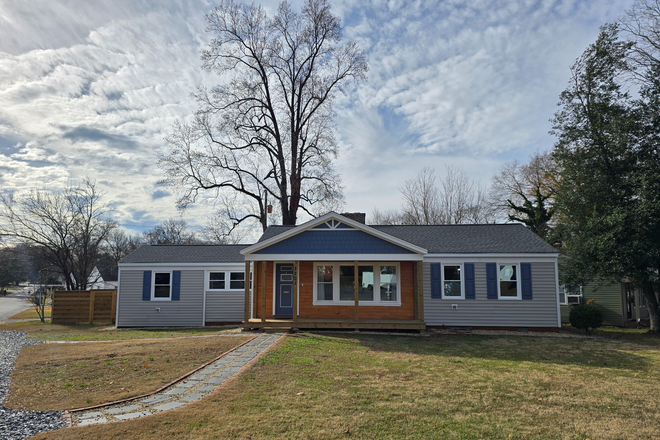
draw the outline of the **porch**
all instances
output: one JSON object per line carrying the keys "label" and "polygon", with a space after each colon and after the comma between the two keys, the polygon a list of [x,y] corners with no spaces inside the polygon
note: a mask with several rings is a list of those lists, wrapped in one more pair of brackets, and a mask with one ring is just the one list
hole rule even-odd
{"label": "porch", "polygon": [[[263,329],[267,331],[287,331],[293,329],[343,329],[366,330],[370,329],[411,330],[423,331],[426,327],[424,320],[422,261],[403,261],[382,264],[396,264],[398,294],[400,296],[398,305],[365,304],[359,291],[358,276],[350,288],[353,292],[351,305],[325,305],[313,304],[317,293],[313,291],[313,285],[318,281],[313,277],[317,270],[312,261],[294,261],[285,263],[292,267],[291,276],[291,313],[287,316],[277,316],[275,305],[275,283],[278,277],[274,266],[283,264],[278,261],[246,261],[246,274],[251,273],[253,290],[245,289],[245,311],[242,325],[243,329]],[[354,261],[349,264],[356,275],[362,266],[362,262]],[[391,269],[395,266],[387,266]]]}

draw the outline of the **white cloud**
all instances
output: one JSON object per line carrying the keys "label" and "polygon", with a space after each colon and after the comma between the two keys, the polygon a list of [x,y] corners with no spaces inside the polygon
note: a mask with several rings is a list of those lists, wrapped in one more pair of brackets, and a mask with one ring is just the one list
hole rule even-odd
{"label": "white cloud", "polygon": [[[441,177],[446,164],[462,167],[474,178],[486,182],[504,160],[525,159],[532,151],[551,147],[552,139],[547,134],[557,98],[567,81],[569,64],[595,39],[599,26],[618,17],[632,0],[460,1],[388,1],[356,2],[344,0],[333,3],[333,10],[342,17],[347,37],[357,40],[367,52],[370,64],[369,82],[337,100],[339,136],[342,147],[337,165],[346,186],[347,209],[370,212],[374,207],[391,208],[400,204],[398,188],[424,166],[436,166]],[[196,107],[190,94],[198,83],[212,83],[214,79],[200,70],[199,50],[208,40],[203,15],[214,6],[205,0],[154,2],[109,1],[105,2],[46,1],[14,2],[0,1],[0,190],[32,188],[40,182],[62,185],[89,174],[106,190],[120,222],[138,229],[176,214],[173,196],[155,185],[160,178],[154,152],[164,145],[164,137],[175,118],[187,118]],[[190,224],[202,223],[207,207],[198,207],[188,215]],[[278,3],[270,0],[265,7],[273,12]]]}

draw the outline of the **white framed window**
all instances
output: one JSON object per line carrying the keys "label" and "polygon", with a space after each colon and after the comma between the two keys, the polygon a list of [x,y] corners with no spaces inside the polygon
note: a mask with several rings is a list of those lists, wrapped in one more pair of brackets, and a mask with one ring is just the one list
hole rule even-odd
{"label": "white framed window", "polygon": [[400,268],[399,263],[359,262],[356,275],[354,263],[319,263],[314,263],[313,305],[353,305],[355,301],[355,284],[357,275],[358,295],[360,305],[401,305],[399,288],[400,284]]}
{"label": "white framed window", "polygon": [[172,276],[172,272],[153,272],[152,281],[152,300],[160,300],[167,301],[171,300]]}
{"label": "white framed window", "polygon": [[229,283],[229,290],[241,290],[245,289],[245,272],[230,272]]}
{"label": "white framed window", "polygon": [[580,304],[582,301],[582,285],[560,285],[560,304],[565,305]]}
{"label": "white framed window", "polygon": [[208,272],[208,290],[225,290],[225,272]]}
{"label": "white framed window", "polygon": [[521,288],[519,266],[518,264],[498,264],[498,276],[499,280],[498,285],[498,299],[521,299]]}
{"label": "white framed window", "polygon": [[459,263],[442,263],[442,299],[464,299],[465,295],[463,275],[463,265]]}
{"label": "white framed window", "polygon": [[[206,272],[206,290],[210,291],[231,290],[244,290],[245,286],[245,273],[242,271],[218,270],[211,270]],[[250,284],[251,282],[251,276],[250,278]]]}

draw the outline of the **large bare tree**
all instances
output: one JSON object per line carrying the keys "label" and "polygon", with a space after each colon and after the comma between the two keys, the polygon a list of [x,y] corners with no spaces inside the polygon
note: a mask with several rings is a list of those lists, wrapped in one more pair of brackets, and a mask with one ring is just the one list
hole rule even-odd
{"label": "large bare tree", "polygon": [[343,41],[340,20],[332,14],[328,0],[306,0],[300,12],[295,12],[287,1],[282,2],[274,16],[270,17],[261,6],[240,4],[230,0],[223,0],[207,17],[207,31],[215,36],[209,47],[202,51],[203,68],[218,75],[221,83],[213,88],[198,87],[196,97],[199,107],[191,124],[177,124],[169,138],[169,150],[159,156],[159,164],[166,174],[162,182],[177,189],[180,206],[194,203],[201,193],[210,194],[224,204],[231,199],[232,205],[220,207],[235,226],[248,219],[257,220],[265,230],[267,224],[268,204],[277,207],[283,225],[296,225],[300,208],[313,216],[315,204],[333,204],[342,199],[341,182],[331,163],[337,155],[334,121],[333,100],[338,92],[345,92],[348,85],[365,79],[368,66],[364,53],[354,41]]}
{"label": "large bare tree", "polygon": [[13,194],[0,196],[0,235],[7,235],[20,242],[29,244],[40,260],[54,268],[58,273],[69,290],[86,290],[88,282],[88,278],[96,263],[101,245],[116,227],[116,223],[108,218],[109,210],[101,201],[102,193],[97,190],[94,182],[86,179],[79,185],[67,187],[63,190],[34,190],[26,194],[17,196]]}

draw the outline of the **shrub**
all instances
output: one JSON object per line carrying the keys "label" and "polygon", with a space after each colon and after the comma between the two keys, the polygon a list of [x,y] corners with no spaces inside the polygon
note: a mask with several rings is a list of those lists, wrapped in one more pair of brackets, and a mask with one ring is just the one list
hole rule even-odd
{"label": "shrub", "polygon": [[592,330],[602,326],[603,320],[603,316],[602,312],[594,302],[589,304],[584,304],[571,306],[569,314],[569,321],[572,326],[579,329],[584,329],[588,335],[591,329]]}

